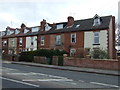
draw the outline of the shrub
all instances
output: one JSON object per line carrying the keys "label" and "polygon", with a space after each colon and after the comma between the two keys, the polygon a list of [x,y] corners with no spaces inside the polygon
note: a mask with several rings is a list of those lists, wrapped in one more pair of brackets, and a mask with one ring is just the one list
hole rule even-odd
{"label": "shrub", "polygon": [[96,50],[91,51],[91,54],[92,58],[97,59],[109,59],[109,56],[106,50],[98,49],[94,49]]}
{"label": "shrub", "polygon": [[[52,57],[55,56],[63,56],[63,54],[67,54],[67,52],[63,50],[62,51],[58,50],[54,50],[42,49],[37,49],[39,50],[31,51],[23,52],[20,54],[19,61],[23,61],[32,62],[34,60],[34,56],[41,56],[49,58],[51,60],[52,60]],[[50,62],[51,62],[52,61],[50,61]]]}

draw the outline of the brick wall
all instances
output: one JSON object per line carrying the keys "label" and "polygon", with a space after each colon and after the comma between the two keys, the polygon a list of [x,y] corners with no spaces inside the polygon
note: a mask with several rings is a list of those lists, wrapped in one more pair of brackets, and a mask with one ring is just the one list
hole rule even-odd
{"label": "brick wall", "polygon": [[75,66],[84,67],[88,68],[86,67],[94,68],[107,69],[114,70],[118,70],[119,69],[120,71],[120,67],[118,65],[119,61],[118,63],[118,60],[111,60],[113,59],[109,60],[98,60],[84,59],[77,58],[65,57],[64,60],[64,65],[69,66]]}

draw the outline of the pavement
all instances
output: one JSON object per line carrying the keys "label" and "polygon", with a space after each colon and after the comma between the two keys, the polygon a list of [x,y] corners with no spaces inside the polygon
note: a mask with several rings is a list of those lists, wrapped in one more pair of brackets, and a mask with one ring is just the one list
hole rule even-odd
{"label": "pavement", "polygon": [[114,70],[105,70],[101,69],[87,68],[80,67],[66,66],[60,66],[52,65],[42,64],[30,62],[24,62],[10,61],[4,61],[2,62],[7,63],[17,64],[24,65],[33,66],[40,67],[49,68],[63,70],[73,71],[82,72],[91,73],[102,74],[107,75],[120,76],[120,71]]}

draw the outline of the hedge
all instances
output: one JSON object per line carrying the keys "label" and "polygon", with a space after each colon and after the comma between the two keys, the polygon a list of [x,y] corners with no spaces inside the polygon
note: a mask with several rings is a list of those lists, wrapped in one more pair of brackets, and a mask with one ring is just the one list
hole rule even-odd
{"label": "hedge", "polygon": [[19,61],[33,62],[34,58],[34,56],[41,56],[49,58],[53,59],[51,58],[54,56],[63,56],[63,54],[67,54],[67,52],[63,50],[62,51],[58,50],[51,50],[43,49],[39,49],[34,51],[29,51],[20,53]]}

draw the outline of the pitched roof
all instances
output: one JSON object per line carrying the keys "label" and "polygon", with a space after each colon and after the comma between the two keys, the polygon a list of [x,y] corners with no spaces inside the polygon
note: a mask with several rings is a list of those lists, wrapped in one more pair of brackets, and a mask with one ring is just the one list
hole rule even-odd
{"label": "pitched roof", "polygon": [[[22,33],[11,35],[6,35],[2,37],[12,37],[19,36],[17,37],[22,36],[27,36],[42,35],[49,34],[60,33],[71,32],[84,31],[99,30],[109,29],[110,19],[111,21],[112,15],[109,16],[106,16],[100,17],[101,23],[99,26],[93,26],[94,22],[94,17],[92,18],[87,19],[77,20],[74,21],[74,25],[72,27],[68,28],[67,27],[67,22],[62,22],[51,24],[47,23],[52,27],[49,31],[41,31],[35,32],[31,32],[31,28],[35,28],[33,27],[28,27],[30,28],[27,27],[28,30],[29,28],[30,32],[26,33],[20,32]],[[56,29],[57,25],[60,25],[58,24],[63,24],[63,29]],[[34,26],[37,27],[41,27],[39,26]]]}
{"label": "pitched roof", "polygon": [[[65,27],[62,29],[58,29],[57,31],[56,27],[54,27],[50,30],[46,32],[46,34],[59,33],[69,32],[82,31],[98,30],[110,29],[109,28],[109,24],[112,17],[112,15],[108,16],[101,17],[101,25],[97,26],[93,26],[94,20],[93,18],[85,19],[81,20],[77,20],[75,21],[73,26],[70,28]],[[81,25],[77,28],[76,29],[76,25]],[[64,23],[65,25],[65,22]],[[67,22],[66,23],[67,25]]]}

